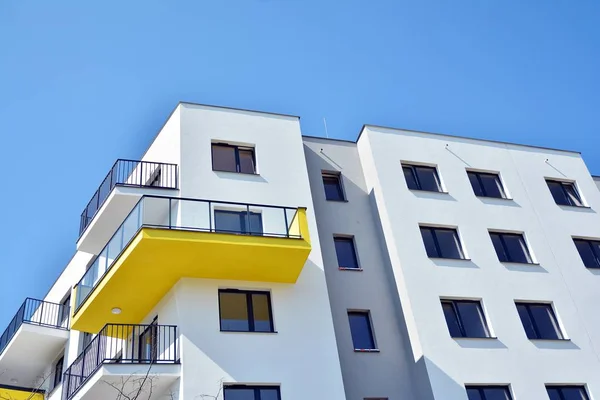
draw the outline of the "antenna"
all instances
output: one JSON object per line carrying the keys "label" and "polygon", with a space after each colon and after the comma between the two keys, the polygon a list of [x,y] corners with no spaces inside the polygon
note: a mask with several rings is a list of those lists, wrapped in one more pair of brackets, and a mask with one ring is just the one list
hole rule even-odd
{"label": "antenna", "polygon": [[327,126],[326,119],[327,118],[323,117],[323,121],[324,125],[326,138],[329,138],[328,134],[328,130]]}

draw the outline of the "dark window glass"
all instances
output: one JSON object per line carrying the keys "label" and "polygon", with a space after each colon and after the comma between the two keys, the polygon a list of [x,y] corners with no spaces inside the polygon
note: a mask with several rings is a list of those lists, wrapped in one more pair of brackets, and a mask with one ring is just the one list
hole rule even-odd
{"label": "dark window glass", "polygon": [[402,165],[403,171],[409,189],[414,190],[419,190],[441,192],[442,190],[437,171],[435,167],[407,165]]}
{"label": "dark window glass", "polygon": [[69,316],[70,310],[70,294],[61,304],[60,308],[59,317],[59,324],[57,325],[61,326],[66,322]]}
{"label": "dark window glass", "polygon": [[359,268],[357,260],[355,248],[353,239],[349,238],[335,237],[334,240],[338,263],[339,268]]}
{"label": "dark window glass", "polygon": [[345,199],[341,183],[341,177],[339,174],[323,173],[322,175],[322,179],[324,187],[326,200],[331,201],[344,201]]}
{"label": "dark window glass", "polygon": [[556,203],[560,205],[575,206],[581,207],[583,204],[579,195],[575,187],[574,183],[568,182],[550,180],[546,180],[547,184]]}
{"label": "dark window glass", "polygon": [[82,332],[81,335],[81,343],[80,352],[81,352],[86,349],[86,348],[91,342],[93,338],[93,334],[85,332]]}
{"label": "dark window glass", "polygon": [[587,268],[600,268],[600,241],[579,239],[574,239],[574,242],[584,264]]}
{"label": "dark window glass", "polygon": [[490,337],[485,318],[479,301],[461,300],[442,300],[441,302],[450,334],[453,337],[464,337],[479,338]]}
{"label": "dark window glass", "polygon": [[425,227],[420,227],[422,236],[428,257],[437,258],[442,258],[463,259],[464,257],[456,229]]}
{"label": "dark window glass", "polygon": [[468,386],[466,387],[468,398],[468,400],[512,400],[508,386]]}
{"label": "dark window glass", "polygon": [[253,174],[256,173],[255,162],[255,154],[253,148],[241,147],[224,144],[212,144],[211,148],[212,152],[212,160],[213,170],[217,171],[234,172]]}
{"label": "dark window glass", "polygon": [[374,341],[370,319],[368,312],[348,312],[350,326],[354,347],[356,350],[371,349],[375,349]]}
{"label": "dark window glass", "polygon": [[506,198],[506,196],[498,174],[469,171],[467,173],[475,194],[477,196],[483,197]]}
{"label": "dark window glass", "polygon": [[263,235],[262,218],[261,213],[249,212],[243,211],[239,212],[219,210],[214,210],[215,226],[215,231],[222,233],[236,233],[258,235]]}
{"label": "dark window glass", "polygon": [[550,304],[538,303],[515,303],[524,328],[529,339],[563,339],[556,317]]}
{"label": "dark window glass", "polygon": [[64,362],[64,357],[61,357],[57,362],[55,365],[54,372],[53,388],[57,387],[62,381]]}
{"label": "dark window glass", "polygon": [[245,385],[241,386],[228,386],[224,387],[224,400],[281,400],[279,387],[271,386],[273,387],[265,386],[248,386]]}
{"label": "dark window glass", "polygon": [[584,386],[546,386],[547,391],[550,399],[553,400],[589,400],[586,390]]}
{"label": "dark window glass", "polygon": [[490,232],[490,235],[499,260],[503,262],[528,263],[532,263],[532,259],[522,234],[518,234],[494,232]]}
{"label": "dark window glass", "polygon": [[270,297],[269,293],[265,292],[242,291],[230,289],[231,290],[219,290],[220,326],[222,331],[263,332],[273,332],[273,324]]}

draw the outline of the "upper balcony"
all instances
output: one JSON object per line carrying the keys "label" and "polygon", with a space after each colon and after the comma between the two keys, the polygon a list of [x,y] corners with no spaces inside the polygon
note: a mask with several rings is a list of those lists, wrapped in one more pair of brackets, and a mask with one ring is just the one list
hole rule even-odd
{"label": "upper balcony", "polygon": [[80,225],[80,236],[77,243],[78,250],[94,254],[99,252],[118,226],[143,194],[163,194],[165,189],[178,190],[178,166],[174,164],[144,161],[118,159],[102,182],[81,214]]}
{"label": "upper balcony", "polygon": [[21,306],[0,337],[0,385],[18,385],[28,387],[35,387],[40,383],[36,381],[43,373],[46,367],[53,362],[69,338],[69,306],[27,298]]}
{"label": "upper balcony", "polygon": [[122,223],[75,287],[75,311],[72,325],[73,329],[94,333],[108,322],[140,322],[181,277],[295,283],[311,251],[306,209],[264,205],[152,196],[143,196]]}

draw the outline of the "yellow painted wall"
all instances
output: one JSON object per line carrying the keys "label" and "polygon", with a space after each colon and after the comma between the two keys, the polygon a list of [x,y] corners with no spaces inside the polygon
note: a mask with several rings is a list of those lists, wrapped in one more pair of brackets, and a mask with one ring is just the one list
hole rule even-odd
{"label": "yellow painted wall", "polygon": [[43,394],[38,393],[34,393],[30,391],[24,391],[16,390],[12,389],[0,388],[0,399],[15,400],[43,400],[44,398]]}

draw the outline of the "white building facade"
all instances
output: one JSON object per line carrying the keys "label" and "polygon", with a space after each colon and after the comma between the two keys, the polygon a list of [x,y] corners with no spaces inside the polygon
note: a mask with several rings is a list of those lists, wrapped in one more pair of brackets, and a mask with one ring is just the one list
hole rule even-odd
{"label": "white building facade", "polygon": [[[0,397],[99,400],[120,398],[159,399],[287,400],[312,399],[357,400],[452,399],[592,399],[600,395],[600,314],[595,310],[600,276],[600,192],[579,153],[365,125],[356,142],[302,136],[298,117],[180,102],[140,160],[117,160],[82,213],[77,252],[43,300],[26,299],[0,339]],[[39,357],[23,357],[32,349]]]}

